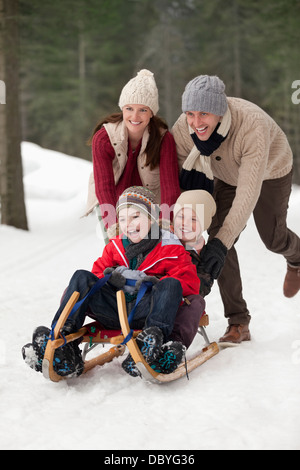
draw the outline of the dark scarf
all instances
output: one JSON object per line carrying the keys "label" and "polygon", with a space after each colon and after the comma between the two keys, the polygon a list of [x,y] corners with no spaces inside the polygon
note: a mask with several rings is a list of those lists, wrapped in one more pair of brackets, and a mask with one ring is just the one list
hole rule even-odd
{"label": "dark scarf", "polygon": [[122,240],[125,251],[126,256],[130,263],[130,269],[137,269],[142,263],[146,257],[155,247],[161,240],[162,234],[158,224],[154,223],[151,227],[151,229],[147,237],[146,237],[138,243],[133,243],[129,241],[127,237],[123,238]]}
{"label": "dark scarf", "polygon": [[222,122],[218,124],[212,134],[207,141],[201,141],[194,132],[191,133],[191,137],[195,145],[194,146],[184,163],[180,175],[180,186],[182,190],[187,190],[202,189],[207,191],[212,194],[214,186],[213,183],[214,178],[211,169],[210,155],[216,150],[218,149],[227,136],[229,131],[231,120],[231,115],[228,109],[223,118]]}
{"label": "dark scarf", "polygon": [[202,155],[206,156],[210,156],[221,144],[226,138],[228,134],[225,136],[223,136],[217,132],[219,128],[221,123],[218,123],[218,124],[214,131],[211,135],[207,141],[202,141],[197,137],[196,133],[191,134],[191,136],[193,140],[195,145]]}

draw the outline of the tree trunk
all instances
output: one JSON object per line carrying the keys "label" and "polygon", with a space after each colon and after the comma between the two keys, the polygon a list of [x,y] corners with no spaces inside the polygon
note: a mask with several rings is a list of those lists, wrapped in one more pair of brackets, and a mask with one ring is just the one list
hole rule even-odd
{"label": "tree trunk", "polygon": [[1,223],[26,230],[28,229],[24,198],[23,177],[21,154],[21,131],[19,105],[19,48],[18,25],[18,0],[0,0],[0,74],[2,74],[6,87],[6,104],[0,104],[0,190],[1,212]]}

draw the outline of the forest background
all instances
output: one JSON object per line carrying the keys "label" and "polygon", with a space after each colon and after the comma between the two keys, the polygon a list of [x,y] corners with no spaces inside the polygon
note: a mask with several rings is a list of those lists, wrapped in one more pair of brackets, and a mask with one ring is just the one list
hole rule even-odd
{"label": "forest background", "polygon": [[[0,105],[0,153],[1,139],[30,141],[45,147],[85,159],[91,160],[91,149],[86,143],[98,120],[105,115],[118,110],[118,99],[123,85],[142,68],[150,69],[154,73],[159,90],[160,114],[171,127],[181,112],[181,96],[187,82],[199,74],[217,75],[225,82],[227,95],[240,97],[256,103],[272,116],[286,133],[294,154],[294,182],[300,185],[300,132],[300,38],[300,0],[294,0],[201,0],[42,0],[0,0],[0,78],[7,86],[6,105]],[[1,222],[26,228],[26,223],[13,223],[3,215],[14,210],[5,208],[9,186],[3,156],[0,173]],[[18,104],[19,124],[15,125],[16,120],[8,119],[3,127],[3,113],[7,113],[16,95],[18,89]],[[9,161],[15,153],[12,145],[5,159]],[[19,125],[19,134],[6,138],[13,127],[16,131]],[[14,37],[9,46],[7,37],[13,33]],[[10,85],[18,79],[11,91]],[[14,30],[8,29],[12,21]],[[8,53],[10,47],[14,52]]]}

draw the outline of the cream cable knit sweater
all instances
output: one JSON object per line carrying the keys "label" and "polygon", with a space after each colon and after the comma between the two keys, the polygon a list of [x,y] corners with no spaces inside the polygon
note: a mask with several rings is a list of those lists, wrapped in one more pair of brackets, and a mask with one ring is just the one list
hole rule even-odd
{"label": "cream cable knit sweater", "polygon": [[[291,172],[293,159],[291,149],[284,133],[271,117],[260,108],[252,103],[239,98],[227,98],[231,117],[231,125],[227,138],[211,156],[211,165],[214,176],[228,184],[237,187],[236,195],[231,208],[223,224],[216,237],[220,239],[229,250],[233,244],[235,240],[244,228],[256,204],[260,194],[262,184],[264,180],[281,178]],[[177,149],[179,169],[189,154],[194,144],[190,134],[185,114],[182,114],[174,125],[171,131],[175,139]]]}

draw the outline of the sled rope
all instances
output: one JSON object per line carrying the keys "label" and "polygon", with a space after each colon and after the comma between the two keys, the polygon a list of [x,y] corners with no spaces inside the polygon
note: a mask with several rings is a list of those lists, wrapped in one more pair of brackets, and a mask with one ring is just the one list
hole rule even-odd
{"label": "sled rope", "polygon": [[[73,307],[67,319],[71,318],[74,314],[87,298],[96,293],[100,289],[102,288],[104,284],[108,281],[112,274],[113,273],[109,273],[95,283],[89,292],[85,296],[84,298],[77,302]],[[128,318],[129,326],[133,319],[135,314],[136,308],[138,304],[148,290],[152,289],[153,284],[148,281],[144,281],[141,285],[137,295],[136,302]],[[121,344],[124,345],[131,339],[134,331],[132,328],[129,333],[126,337]],[[52,326],[49,337],[49,339],[54,340],[54,331],[57,321]],[[127,279],[126,281],[126,285],[135,286],[137,280]],[[64,342],[59,348],[63,347],[67,342],[65,337],[60,331],[60,335]]]}
{"label": "sled rope", "polygon": [[[134,317],[137,306],[140,301],[143,297],[147,290],[151,290],[153,286],[152,282],[147,281],[142,282],[142,283],[138,292],[136,302],[133,308],[128,317],[128,322],[130,326]],[[133,329],[130,329],[130,331],[121,344],[124,345],[131,339],[134,331]],[[128,280],[127,279],[126,284],[131,285],[135,285],[136,281],[134,280]]]}
{"label": "sled rope", "polygon": [[187,380],[189,380],[189,377],[187,364],[186,353],[184,353],[184,360],[186,375]]}
{"label": "sled rope", "polygon": [[[83,299],[79,300],[81,301],[76,302],[69,315],[67,319],[71,318],[78,309],[86,299],[92,295],[97,291],[108,281],[111,276],[111,272],[102,278],[97,281]],[[57,322],[55,322],[52,326],[50,333],[50,338],[53,342],[54,338],[54,329],[55,327]],[[60,348],[64,346],[66,343],[66,339],[64,335],[60,332],[60,336],[64,339],[64,343]]]}

